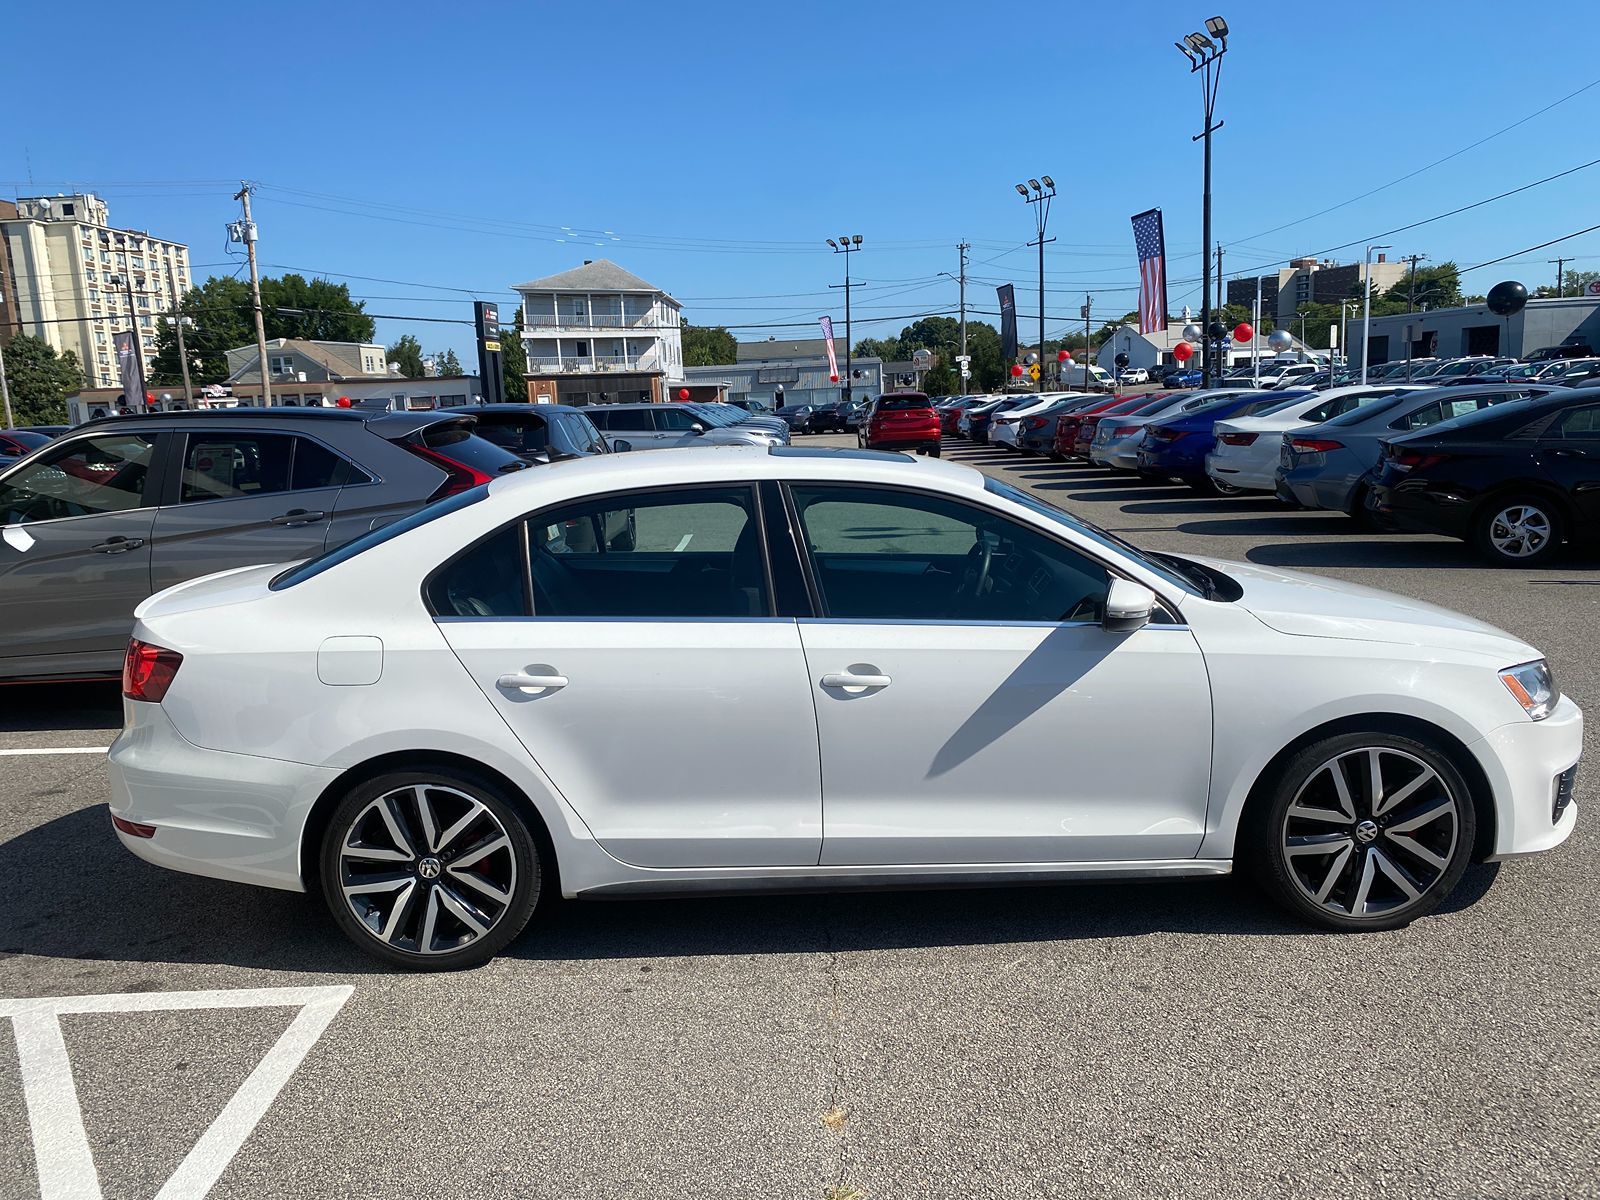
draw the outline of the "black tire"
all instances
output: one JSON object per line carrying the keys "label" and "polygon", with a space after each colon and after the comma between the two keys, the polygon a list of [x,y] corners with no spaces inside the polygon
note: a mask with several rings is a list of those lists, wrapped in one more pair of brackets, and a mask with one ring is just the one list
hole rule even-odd
{"label": "black tire", "polygon": [[[1558,554],[1566,535],[1566,516],[1558,506],[1537,494],[1509,494],[1493,497],[1482,504],[1473,517],[1471,542],[1486,560],[1496,566],[1526,568],[1544,566]],[[1519,555],[1502,548],[1508,545],[1507,534],[1513,534],[1513,527],[1504,519],[1520,510],[1530,514],[1524,528],[1545,530],[1538,545]]]}
{"label": "black tire", "polygon": [[1203,494],[1222,497],[1231,497],[1243,494],[1244,490],[1234,485],[1226,484],[1216,480],[1209,476],[1199,479],[1185,480],[1192,489]]}
{"label": "black tire", "polygon": [[[1273,900],[1302,919],[1328,929],[1351,932],[1398,928],[1432,911],[1454,890],[1471,859],[1477,834],[1475,798],[1453,760],[1436,745],[1416,737],[1359,730],[1322,739],[1291,756],[1250,803],[1239,833],[1239,858]],[[1423,781],[1390,812],[1377,812],[1371,801],[1367,765],[1374,750],[1380,754],[1381,798],[1393,799],[1419,778]],[[1355,821],[1343,818],[1329,768],[1343,772]],[[1403,829],[1438,805],[1442,797],[1451,801],[1451,808],[1414,829]],[[1410,899],[1388,872],[1397,870],[1418,895]],[[1328,819],[1296,816],[1307,811],[1328,812]],[[1432,858],[1419,856],[1407,843],[1421,846]],[[1334,841],[1342,832],[1350,852]],[[1321,903],[1311,889],[1328,890]],[[1310,847],[1308,837],[1328,848]],[[1362,875],[1371,876],[1363,894]],[[1301,852],[1290,855],[1291,840]]]}
{"label": "black tire", "polygon": [[1348,514],[1358,527],[1367,532],[1387,532],[1386,528],[1380,523],[1375,512],[1368,505],[1369,489],[1364,485],[1358,485],[1354,493]]}
{"label": "black tire", "polygon": [[941,458],[941,447],[938,443],[924,448],[924,454],[930,457]]}
{"label": "black tire", "polygon": [[[354,787],[334,808],[319,853],[322,895],[335,922],[361,949],[388,963],[413,970],[454,970],[477,966],[495,955],[523,930],[540,900],[545,871],[538,845],[520,810],[496,786],[465,772],[445,767],[387,773]],[[419,794],[426,797],[439,834],[449,831],[476,802],[483,809],[457,835],[462,841],[416,853],[428,838],[417,808]],[[506,845],[483,854],[469,874],[507,895],[503,903],[460,881],[466,871],[451,864],[499,839],[503,831]],[[401,878],[413,874],[411,882],[393,890],[346,897],[345,883],[360,887],[365,879]],[[398,849],[413,861],[372,862],[344,853],[349,838],[356,838],[353,849]],[[374,806],[388,799],[395,805],[389,810],[408,845],[396,840]],[[436,906],[430,953],[422,950],[428,905]],[[480,935],[450,910],[450,904],[461,906],[487,930]],[[405,906],[387,942],[378,932]],[[434,892],[448,893],[435,901]]]}

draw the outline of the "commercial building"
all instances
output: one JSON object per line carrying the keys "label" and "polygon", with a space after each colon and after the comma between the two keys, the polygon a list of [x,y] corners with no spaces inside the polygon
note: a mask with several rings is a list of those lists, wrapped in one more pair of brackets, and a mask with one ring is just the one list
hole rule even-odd
{"label": "commercial building", "polygon": [[528,400],[576,405],[664,400],[669,385],[682,380],[681,305],[671,296],[608,260],[592,260],[575,269],[513,286],[522,298]]}
{"label": "commercial building", "polygon": [[[1579,343],[1600,351],[1600,296],[1530,299],[1520,313],[1508,318],[1497,316],[1483,304],[1372,318],[1369,337],[1370,363],[1411,358],[1493,355],[1521,358],[1545,347]],[[1348,324],[1352,364],[1360,361],[1362,325],[1357,319]]]}
{"label": "commercial building", "polygon": [[[417,379],[407,378],[388,366],[385,347],[375,343],[351,343],[278,338],[267,342],[268,368],[274,406],[329,407],[346,398],[354,405],[385,401],[390,408],[416,410],[473,405],[483,402],[482,387],[477,375],[428,376]],[[260,359],[254,343],[227,350],[229,400],[218,402],[227,406],[260,404],[261,392]]]}
{"label": "commercial building", "polygon": [[120,382],[112,335],[136,328],[147,369],[156,352],[156,326],[159,316],[176,308],[179,298],[191,287],[188,247],[144,232],[110,227],[108,205],[91,193],[23,198],[0,209],[0,240],[5,244],[0,266],[6,282],[0,289],[4,310],[0,312],[0,336],[22,332],[45,339],[58,353],[74,352],[91,387],[110,387]]}
{"label": "commercial building", "polygon": [[[1273,318],[1278,326],[1286,327],[1297,311],[1307,304],[1332,304],[1364,296],[1363,282],[1367,275],[1367,263],[1344,264],[1313,258],[1295,259],[1275,274],[1260,276],[1263,318]],[[1370,267],[1374,294],[1380,294],[1405,279],[1409,269],[1409,260],[1389,261],[1385,252],[1380,252]],[[1252,310],[1256,300],[1257,278],[1253,277],[1228,280],[1227,303]]]}
{"label": "commercial building", "polygon": [[[1160,370],[1179,365],[1172,349],[1183,340],[1182,331],[1187,324],[1199,322],[1197,318],[1186,317],[1168,322],[1165,330],[1142,335],[1135,325],[1121,324],[1100,346],[1096,354],[1096,363],[1108,372],[1116,373],[1115,357],[1119,352],[1128,354],[1128,367]],[[1263,337],[1258,348],[1252,343],[1229,341],[1224,350],[1225,369],[1249,364],[1257,352],[1262,359],[1291,357],[1300,360],[1326,357],[1327,351],[1312,350],[1291,334],[1290,346],[1282,352],[1269,350]],[[1187,365],[1199,367],[1200,359],[1197,346]]]}
{"label": "commercial building", "polygon": [[[722,384],[730,401],[754,400],[772,407],[835,402],[843,398],[844,383],[832,381],[826,339],[773,339],[739,343],[735,364],[685,368],[683,377],[688,384]],[[853,359],[853,394],[856,398],[879,395],[884,389],[884,363],[879,357]],[[844,339],[834,339],[835,358],[841,378],[847,370]]]}

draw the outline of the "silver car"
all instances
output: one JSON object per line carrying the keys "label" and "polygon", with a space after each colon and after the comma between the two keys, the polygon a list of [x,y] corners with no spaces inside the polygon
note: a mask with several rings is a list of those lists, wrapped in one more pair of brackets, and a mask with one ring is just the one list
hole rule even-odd
{"label": "silver car", "polygon": [[1138,469],[1137,451],[1147,426],[1177,415],[1190,412],[1214,401],[1258,389],[1250,388],[1227,388],[1177,394],[1169,405],[1147,413],[1131,414],[1122,419],[1108,418],[1099,422],[1088,457],[1089,463],[1132,473]]}
{"label": "silver car", "polygon": [[749,422],[718,424],[710,414],[697,411],[695,406],[676,403],[634,403],[587,406],[584,411],[602,433],[612,440],[620,438],[628,441],[634,450],[669,448],[700,444],[717,445],[763,445],[788,444],[788,432]]}
{"label": "silver car", "polygon": [[1492,385],[1435,387],[1407,391],[1353,410],[1325,423],[1284,433],[1277,476],[1278,498],[1301,507],[1345,512],[1358,519],[1365,519],[1369,472],[1377,462],[1380,440],[1447,421],[1494,404],[1547,394],[1557,389],[1546,384],[1504,383]]}

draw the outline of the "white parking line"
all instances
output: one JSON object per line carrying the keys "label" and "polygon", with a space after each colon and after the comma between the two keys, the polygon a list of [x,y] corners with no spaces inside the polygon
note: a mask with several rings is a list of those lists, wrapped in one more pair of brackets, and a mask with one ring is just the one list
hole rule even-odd
{"label": "white parking line", "polygon": [[692,532],[685,535],[675,547],[673,552],[681,552],[685,550],[689,544],[694,534]]}
{"label": "white parking line", "polygon": [[201,1009],[300,1007],[299,1013],[206,1130],[159,1192],[156,1200],[198,1200],[209,1192],[293,1073],[354,991],[349,985],[226,991],[148,993],[0,1000],[0,1019],[12,1019],[43,1200],[95,1200],[102,1195],[58,1018],[67,1014],[171,1011]]}
{"label": "white parking line", "polygon": [[55,755],[80,754],[104,754],[110,749],[109,744],[105,746],[77,747],[64,747],[0,749],[0,756]]}

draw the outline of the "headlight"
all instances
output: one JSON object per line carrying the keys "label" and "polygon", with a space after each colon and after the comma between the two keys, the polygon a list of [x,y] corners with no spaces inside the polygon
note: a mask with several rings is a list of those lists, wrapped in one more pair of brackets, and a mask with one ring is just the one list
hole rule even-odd
{"label": "headlight", "polygon": [[1539,720],[1549,715],[1559,697],[1549,665],[1544,659],[1503,669],[1499,678],[1532,719]]}

